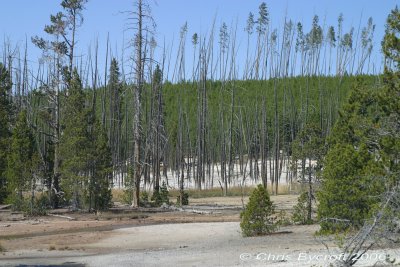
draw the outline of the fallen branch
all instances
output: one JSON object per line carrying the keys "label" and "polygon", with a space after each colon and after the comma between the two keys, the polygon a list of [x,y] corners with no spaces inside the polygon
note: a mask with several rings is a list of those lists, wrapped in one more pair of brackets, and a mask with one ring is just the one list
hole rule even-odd
{"label": "fallen branch", "polygon": [[61,218],[67,219],[71,221],[75,221],[78,219],[68,216],[63,215],[51,214],[47,214],[50,216]]}
{"label": "fallen branch", "polygon": [[169,206],[168,209],[175,211],[185,212],[199,214],[221,214],[221,212],[207,211],[201,210],[189,209],[185,209],[178,207],[173,206]]}

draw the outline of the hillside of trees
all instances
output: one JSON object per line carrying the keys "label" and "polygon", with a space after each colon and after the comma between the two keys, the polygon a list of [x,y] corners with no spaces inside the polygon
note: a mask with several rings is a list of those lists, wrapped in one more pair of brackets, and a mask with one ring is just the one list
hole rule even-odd
{"label": "hillside of trees", "polygon": [[[174,181],[179,187],[182,198],[190,183],[200,190],[214,185],[223,188],[225,196],[234,180],[252,180],[272,189],[273,194],[278,194],[278,186],[284,176],[288,183],[300,179],[310,186],[319,175],[322,168],[318,163],[330,145],[327,138],[336,131],[334,125],[342,120],[341,109],[350,97],[358,98],[360,93],[351,92],[361,85],[366,88],[376,89],[385,86],[385,77],[378,73],[370,58],[373,48],[373,37],[375,26],[371,17],[357,29],[343,29],[343,16],[339,15],[337,25],[323,27],[317,15],[310,19],[310,30],[306,31],[305,26],[287,18],[279,31],[270,24],[268,6],[262,2],[257,14],[250,13],[245,28],[247,38],[246,57],[245,63],[236,60],[238,50],[236,36],[238,26],[229,27],[223,22],[219,27],[214,23],[206,37],[196,33],[188,37],[188,23],[182,25],[177,52],[172,52],[161,46],[161,58],[155,58],[160,47],[149,29],[154,25],[149,4],[142,0],[136,1],[129,16],[135,23],[128,50],[124,52],[130,60],[130,69],[126,70],[125,58],[114,58],[107,43],[105,70],[99,70],[98,46],[91,50],[85,61],[76,57],[76,33],[83,22],[86,0],[62,0],[59,14],[52,15],[42,37],[34,36],[31,40],[44,54],[38,69],[28,70],[26,49],[5,44],[0,73],[0,202],[10,202],[34,208],[40,200],[53,207],[69,205],[76,209],[105,209],[111,205],[112,187],[120,187],[130,193],[132,205],[139,206],[140,191],[151,186],[153,192],[159,192],[162,181]],[[194,54],[188,56],[184,49],[191,44]],[[320,142],[312,143],[310,136],[315,136]],[[39,192],[42,199],[38,200],[35,196]]]}

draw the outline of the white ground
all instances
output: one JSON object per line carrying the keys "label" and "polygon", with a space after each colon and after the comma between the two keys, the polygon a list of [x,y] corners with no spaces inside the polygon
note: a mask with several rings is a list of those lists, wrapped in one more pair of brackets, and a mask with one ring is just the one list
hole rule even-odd
{"label": "white ground", "polygon": [[[225,222],[221,223],[199,223],[155,225],[136,227],[114,230],[111,236],[107,238],[87,246],[87,250],[93,253],[74,251],[19,251],[12,253],[19,258],[13,260],[11,255],[0,256],[0,265],[33,264],[60,264],[68,262],[80,263],[90,266],[196,266],[326,266],[330,263],[329,256],[340,257],[339,252],[333,250],[329,254],[322,244],[313,237],[313,233],[317,230],[319,226],[293,226],[281,228],[280,231],[285,232],[267,236],[245,238],[241,236],[239,222]],[[375,258],[384,257],[387,252],[379,251],[373,251],[368,254],[369,259],[361,262],[357,266],[371,266],[376,262]],[[394,255],[397,251],[388,251]]]}
{"label": "white ground", "polygon": [[[240,166],[238,162],[233,163],[233,170],[232,170],[230,187],[250,186],[253,187],[262,182],[261,177],[257,180],[252,179],[250,175],[250,168],[249,163],[244,165],[243,169],[243,173],[240,173]],[[223,180],[221,176],[221,166],[218,162],[211,168],[209,176],[208,170],[206,165],[205,182],[203,186],[208,189],[213,188],[220,188],[221,183],[223,186]],[[178,174],[174,172],[169,169],[167,172],[168,183],[166,180],[166,182],[170,188],[179,189],[178,178]],[[285,159],[282,166],[282,172],[280,176],[279,183],[282,184],[288,184],[289,180],[289,167]],[[185,174],[184,183],[185,189],[194,189],[195,187],[194,179],[192,177],[189,181],[185,170]],[[117,188],[123,186],[121,175],[117,174],[114,177],[114,186]],[[271,183],[270,170],[270,164],[274,164],[267,160],[267,180],[269,184]],[[257,163],[258,164],[259,172],[261,171],[261,163],[260,159]],[[162,181],[165,181],[164,175],[161,175]],[[291,180],[295,181],[298,179],[294,176]],[[301,166],[299,165],[298,169],[298,173],[300,173]],[[147,185],[146,188],[152,188],[152,185]],[[256,164],[254,161],[253,164],[253,168],[255,168]],[[193,172],[191,170],[190,176],[193,176]],[[142,178],[142,187],[144,187],[143,180]],[[151,179],[152,181],[152,174],[150,174]],[[314,160],[311,164],[315,164]]]}

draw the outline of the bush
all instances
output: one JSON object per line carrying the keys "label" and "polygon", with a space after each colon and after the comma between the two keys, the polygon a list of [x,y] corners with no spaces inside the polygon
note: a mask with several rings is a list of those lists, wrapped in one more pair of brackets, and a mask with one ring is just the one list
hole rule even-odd
{"label": "bush", "polygon": [[9,201],[13,206],[13,210],[22,212],[27,215],[32,216],[37,216],[46,215],[47,213],[48,208],[50,207],[50,203],[48,197],[44,194],[39,195],[41,196],[36,197],[32,200],[33,199],[29,196],[30,197],[25,197],[23,196],[22,198],[16,195],[13,195],[9,197]]}
{"label": "bush", "polygon": [[6,252],[7,251],[4,246],[0,243],[0,252]]}
{"label": "bush", "polygon": [[[189,205],[189,194],[187,192],[183,192],[182,205]],[[177,204],[180,205],[181,201],[181,199],[180,201],[181,195],[178,195],[177,198]]]}
{"label": "bush", "polygon": [[303,192],[298,198],[298,203],[293,207],[294,211],[293,212],[292,219],[294,223],[304,225],[313,223],[311,219],[311,221],[307,219],[308,211],[308,199],[309,197],[308,192]]}
{"label": "bush", "polygon": [[149,195],[146,191],[142,191],[140,194],[140,206],[147,206],[149,203]]}
{"label": "bush", "polygon": [[46,215],[47,213],[48,208],[52,205],[51,204],[47,195],[43,194],[36,198],[30,211],[30,215],[34,215],[38,216],[42,215]]}
{"label": "bush", "polygon": [[366,145],[362,145],[357,148],[355,146],[347,144],[339,144],[330,149],[325,159],[321,189],[317,192],[318,206],[317,213],[321,228],[319,229],[320,234],[334,234],[340,232],[345,232],[351,228],[360,229],[373,212],[377,204],[379,198],[371,196],[379,196],[382,192],[384,183],[375,177],[380,177],[381,168],[380,164],[370,152]]}
{"label": "bush", "polygon": [[278,214],[277,219],[278,217],[277,221],[277,225],[280,226],[285,226],[292,225],[292,222],[288,217],[287,213],[283,210],[281,210]]}
{"label": "bush", "polygon": [[165,183],[164,181],[161,186],[159,191],[154,191],[152,196],[151,200],[154,201],[156,206],[160,206],[164,203],[165,203],[169,205],[169,192]]}
{"label": "bush", "polygon": [[267,234],[271,233],[277,230],[278,226],[276,219],[271,216],[274,214],[274,205],[270,198],[268,193],[262,185],[258,185],[256,189],[252,193],[244,211],[242,211],[240,215],[241,221],[240,226],[242,230],[242,234],[245,236],[253,236]]}

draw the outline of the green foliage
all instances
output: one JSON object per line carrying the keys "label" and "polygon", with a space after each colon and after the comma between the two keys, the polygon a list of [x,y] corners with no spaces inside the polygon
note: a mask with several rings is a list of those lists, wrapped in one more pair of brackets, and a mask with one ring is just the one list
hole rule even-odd
{"label": "green foliage", "polygon": [[35,141],[33,134],[27,122],[27,114],[25,110],[22,110],[19,115],[14,129],[12,135],[10,149],[8,156],[8,164],[7,173],[8,185],[11,196],[9,196],[9,201],[18,207],[18,201],[23,201],[23,191],[35,190],[37,171],[38,173],[39,157],[36,150]]}
{"label": "green foliage", "polygon": [[288,216],[288,215],[284,210],[280,210],[277,216],[277,224],[279,227],[282,226],[288,226],[292,224],[292,222]]}
{"label": "green foliage", "polygon": [[110,149],[108,145],[108,138],[103,128],[91,114],[89,109],[85,105],[86,97],[78,74],[75,69],[69,84],[68,95],[65,104],[65,114],[69,114],[63,117],[63,132],[60,144],[60,153],[62,157],[62,163],[61,170],[62,178],[61,183],[67,199],[71,200],[73,208],[85,208],[97,210],[104,210],[110,207],[112,198],[110,181],[112,177],[112,158]]}
{"label": "green foliage", "polygon": [[313,221],[308,219],[308,210],[309,194],[308,192],[304,192],[298,197],[298,201],[297,203],[293,208],[293,210],[292,219],[294,223],[304,225],[313,223]]}
{"label": "green foliage", "polygon": [[[293,169],[297,174],[298,165],[298,161],[302,162],[301,175],[302,187],[307,179],[308,186],[307,199],[305,199],[306,209],[306,222],[311,223],[312,221],[312,204],[314,199],[315,183],[319,180],[322,167],[322,163],[326,150],[326,144],[323,132],[320,126],[315,123],[308,123],[299,133],[296,138],[292,143],[292,155]],[[298,218],[301,221],[294,221],[300,223],[305,224],[302,219]]]}
{"label": "green foliage", "polygon": [[20,211],[27,215],[32,216],[41,216],[46,215],[48,210],[50,206],[49,198],[46,194],[42,194],[38,197],[32,196],[29,197],[25,196],[20,197],[13,194],[10,198],[10,202],[14,203],[13,204],[13,210]]}
{"label": "green foliage", "polygon": [[[247,150],[244,136],[253,135],[243,124],[244,129],[239,129],[240,123],[236,120],[242,120],[250,125],[262,125],[262,99],[265,98],[266,128],[269,136],[273,136],[274,126],[270,114],[274,113],[274,98],[269,97],[273,94],[274,86],[273,80],[248,80],[244,81],[238,80],[233,83],[226,82],[222,91],[222,83],[218,81],[207,81],[207,130],[209,137],[207,145],[220,152],[223,142],[219,142],[221,127],[224,132],[229,132],[229,123],[221,125],[221,115],[224,121],[229,121],[231,112],[231,88],[235,87],[235,96],[233,108],[233,114],[237,114],[239,118],[234,117],[232,141],[235,149],[234,153]],[[309,99],[309,106],[316,110],[320,110],[322,104],[323,111],[331,113],[329,120],[323,122],[323,131],[330,129],[337,116],[336,110],[341,107],[343,101],[346,97],[355,78],[351,76],[341,77],[324,77],[291,77],[276,80],[278,115],[282,119],[280,125],[281,141],[285,144],[289,144],[303,126],[304,120],[305,98]],[[126,144],[132,139],[132,116],[123,116],[127,114],[132,114],[132,106],[128,104],[132,96],[131,85],[119,82],[118,64],[114,62],[110,67],[109,86],[96,88],[96,94],[110,96],[103,99],[99,97],[95,98],[95,115],[97,120],[102,121],[103,116],[108,119],[104,126],[109,136],[113,157],[126,161],[131,152]],[[184,130],[184,140],[182,149],[186,154],[197,142],[197,91],[197,84],[183,81],[177,84],[165,82],[161,88],[162,94],[162,126],[160,130],[163,136],[168,136],[168,143],[172,144],[177,143],[179,115],[179,102],[182,107]],[[154,93],[151,85],[147,83],[143,89],[143,108],[148,111],[158,105],[154,101]],[[175,166],[176,145],[168,146],[167,156],[163,160],[164,165],[170,167]],[[152,116],[147,112],[143,112],[142,127],[147,131],[151,130]],[[43,108],[51,105],[50,99],[38,93],[34,96],[34,101],[38,101]],[[320,119],[318,112],[310,113],[307,120],[311,124],[319,125]],[[60,94],[60,105],[63,109],[61,114],[67,114],[65,108],[69,97]],[[361,76],[368,86],[372,85],[377,81],[375,76]],[[84,90],[86,103],[91,103],[93,93],[92,89]],[[260,146],[256,141],[250,146],[251,151],[259,152]],[[37,123],[43,127],[48,127],[45,118],[39,117]],[[267,142],[267,149],[272,149],[273,142]],[[337,101],[331,101],[334,95]],[[320,96],[320,88],[324,89]],[[293,128],[294,136],[290,135]],[[181,102],[176,100],[181,96]]]}
{"label": "green foliage", "polygon": [[161,186],[159,191],[154,191],[151,199],[155,204],[156,206],[160,206],[164,203],[166,203],[168,205],[170,204],[169,199],[169,192],[167,187],[164,181],[163,180],[162,186]]}
{"label": "green foliage", "polygon": [[11,123],[13,110],[11,102],[9,101],[10,97],[11,84],[9,74],[8,72],[2,63],[0,63],[0,203],[4,202],[8,195],[7,184],[6,172],[7,166],[7,156],[9,148],[9,139],[11,135]]}
{"label": "green foliage", "polygon": [[128,176],[126,180],[125,178],[125,187],[123,191],[123,195],[122,200],[125,204],[127,204],[131,205],[133,200],[133,185],[131,177],[133,176],[133,170],[132,166],[128,166]]}
{"label": "green foliage", "polygon": [[317,161],[317,165],[315,168],[316,170],[320,170],[322,161],[326,151],[325,144],[325,140],[324,135],[320,126],[315,123],[307,123],[304,127],[298,134],[296,138],[292,144],[292,156],[294,160],[299,160],[306,159],[310,160]]}
{"label": "green foliage", "polygon": [[177,196],[177,204],[179,205],[181,204],[181,193],[183,195],[182,200],[182,205],[189,205],[189,193],[184,191],[182,192],[180,192],[180,195]]}
{"label": "green foliage", "polygon": [[[296,132],[303,127],[304,119],[304,99],[309,98],[309,105],[319,111],[321,104],[324,109],[329,107],[333,109],[331,95],[338,95],[338,109],[346,97],[355,78],[351,77],[344,77],[340,82],[338,78],[328,77],[314,77],[308,78],[300,77],[277,80],[278,117],[283,118],[281,126],[281,133],[285,134],[280,140],[291,140],[290,132],[288,127],[293,127]],[[165,123],[167,135],[170,143],[174,144],[178,135],[179,107],[178,94],[182,95],[182,109],[187,119],[190,143],[196,145],[197,131],[196,117],[197,113],[197,85],[189,82],[183,82],[179,84],[173,84],[166,82],[163,87],[163,97],[165,104]],[[263,96],[266,100],[265,103],[267,118],[274,113],[274,98],[270,97],[273,93],[274,85],[273,80],[263,81],[248,80],[244,81],[235,81],[235,93],[234,114],[241,114],[243,120],[251,125],[262,124],[261,108]],[[210,145],[214,146],[216,151],[220,151],[222,143],[218,141],[222,126],[224,131],[229,132],[229,123],[221,125],[221,115],[224,121],[229,121],[231,112],[231,85],[228,81],[224,86],[229,89],[221,91],[221,82],[214,81],[207,83],[207,103],[210,138]],[[320,118],[318,112],[309,114],[308,122],[315,125],[319,125]],[[274,129],[273,121],[269,118],[266,123],[267,134],[272,137]],[[233,143],[237,145],[238,150],[244,143],[239,134],[233,134]],[[283,113],[284,105],[290,106],[293,113],[293,118]],[[374,83],[374,77],[370,76],[361,77],[369,85]],[[320,102],[319,88],[322,84],[325,89],[322,100]],[[332,124],[336,119],[336,113],[332,112]],[[175,154],[175,146],[171,146],[171,155]],[[269,149],[272,149],[273,142],[269,142]],[[143,97],[146,102],[148,97],[145,93]],[[259,146],[255,144],[253,149],[258,150]],[[165,162],[172,167],[174,162]],[[235,130],[239,124],[234,122]],[[308,96],[305,89],[308,85]],[[327,125],[324,128],[333,126]],[[100,102],[98,106],[100,112]]]}
{"label": "green foliage", "polygon": [[107,136],[103,128],[98,122],[95,122],[91,140],[91,144],[93,151],[89,157],[88,164],[89,162],[89,167],[93,167],[93,173],[89,178],[88,191],[86,196],[89,207],[89,209],[93,208],[96,210],[107,210],[111,205],[111,200],[112,198],[110,181],[112,181],[112,161],[110,147],[109,149]]}
{"label": "green foliage", "polygon": [[372,158],[365,145],[356,150],[353,146],[344,144],[339,144],[331,148],[327,155],[322,189],[318,195],[319,202],[318,211],[318,216],[321,221],[321,233],[332,233],[345,230],[351,226],[357,228],[361,227],[364,221],[368,216],[377,199],[372,196],[378,196],[383,186],[374,178],[374,174],[378,175],[380,172],[379,164]]}
{"label": "green foliage", "polygon": [[353,90],[347,103],[344,107],[329,139],[329,150],[325,158],[322,182],[322,187],[317,196],[319,201],[318,212],[322,234],[341,232],[351,227],[356,228],[361,227],[365,220],[371,213],[374,206],[378,200],[377,196],[382,192],[383,186],[376,178],[383,174],[382,162],[376,161],[376,146],[371,140],[377,125],[375,114],[377,114],[377,95],[375,91],[366,87],[363,82],[359,82]]}
{"label": "green foliage", "polygon": [[393,63],[398,72],[400,69],[400,39],[399,35],[400,29],[400,12],[397,6],[392,10],[387,19],[385,34],[384,38],[382,42],[382,50],[385,56],[386,61],[384,66],[389,69]]}
{"label": "green foliage", "polygon": [[241,220],[240,226],[242,230],[242,234],[245,236],[253,236],[272,233],[276,230],[278,226],[273,217],[274,211],[274,205],[270,198],[268,193],[262,185],[258,185],[251,195],[245,209],[241,212],[240,216]]}
{"label": "green foliage", "polygon": [[[400,137],[399,133],[400,125],[400,74],[399,70],[400,56],[400,43],[398,35],[400,31],[400,13],[397,7],[389,15],[387,22],[385,36],[382,43],[382,50],[385,56],[384,86],[376,90],[361,82],[356,85],[341,113],[330,138],[330,147],[325,160],[325,167],[323,173],[323,185],[318,197],[319,201],[318,215],[321,220],[321,234],[339,232],[354,228],[358,229],[375,213],[384,192],[390,192],[391,188],[399,182],[400,168],[399,160],[400,156]],[[398,217],[392,213],[392,217]]]}
{"label": "green foliage", "polygon": [[72,199],[72,205],[74,209],[83,207],[83,202],[85,175],[87,172],[87,162],[90,151],[90,140],[88,134],[88,113],[85,107],[85,97],[77,70],[75,69],[69,84],[68,95],[65,105],[64,116],[62,121],[63,131],[60,144],[60,152],[62,160],[61,173],[61,186],[66,195],[67,199]]}
{"label": "green foliage", "polygon": [[140,206],[147,206],[149,203],[149,196],[148,192],[144,191],[141,191],[140,194]]}

